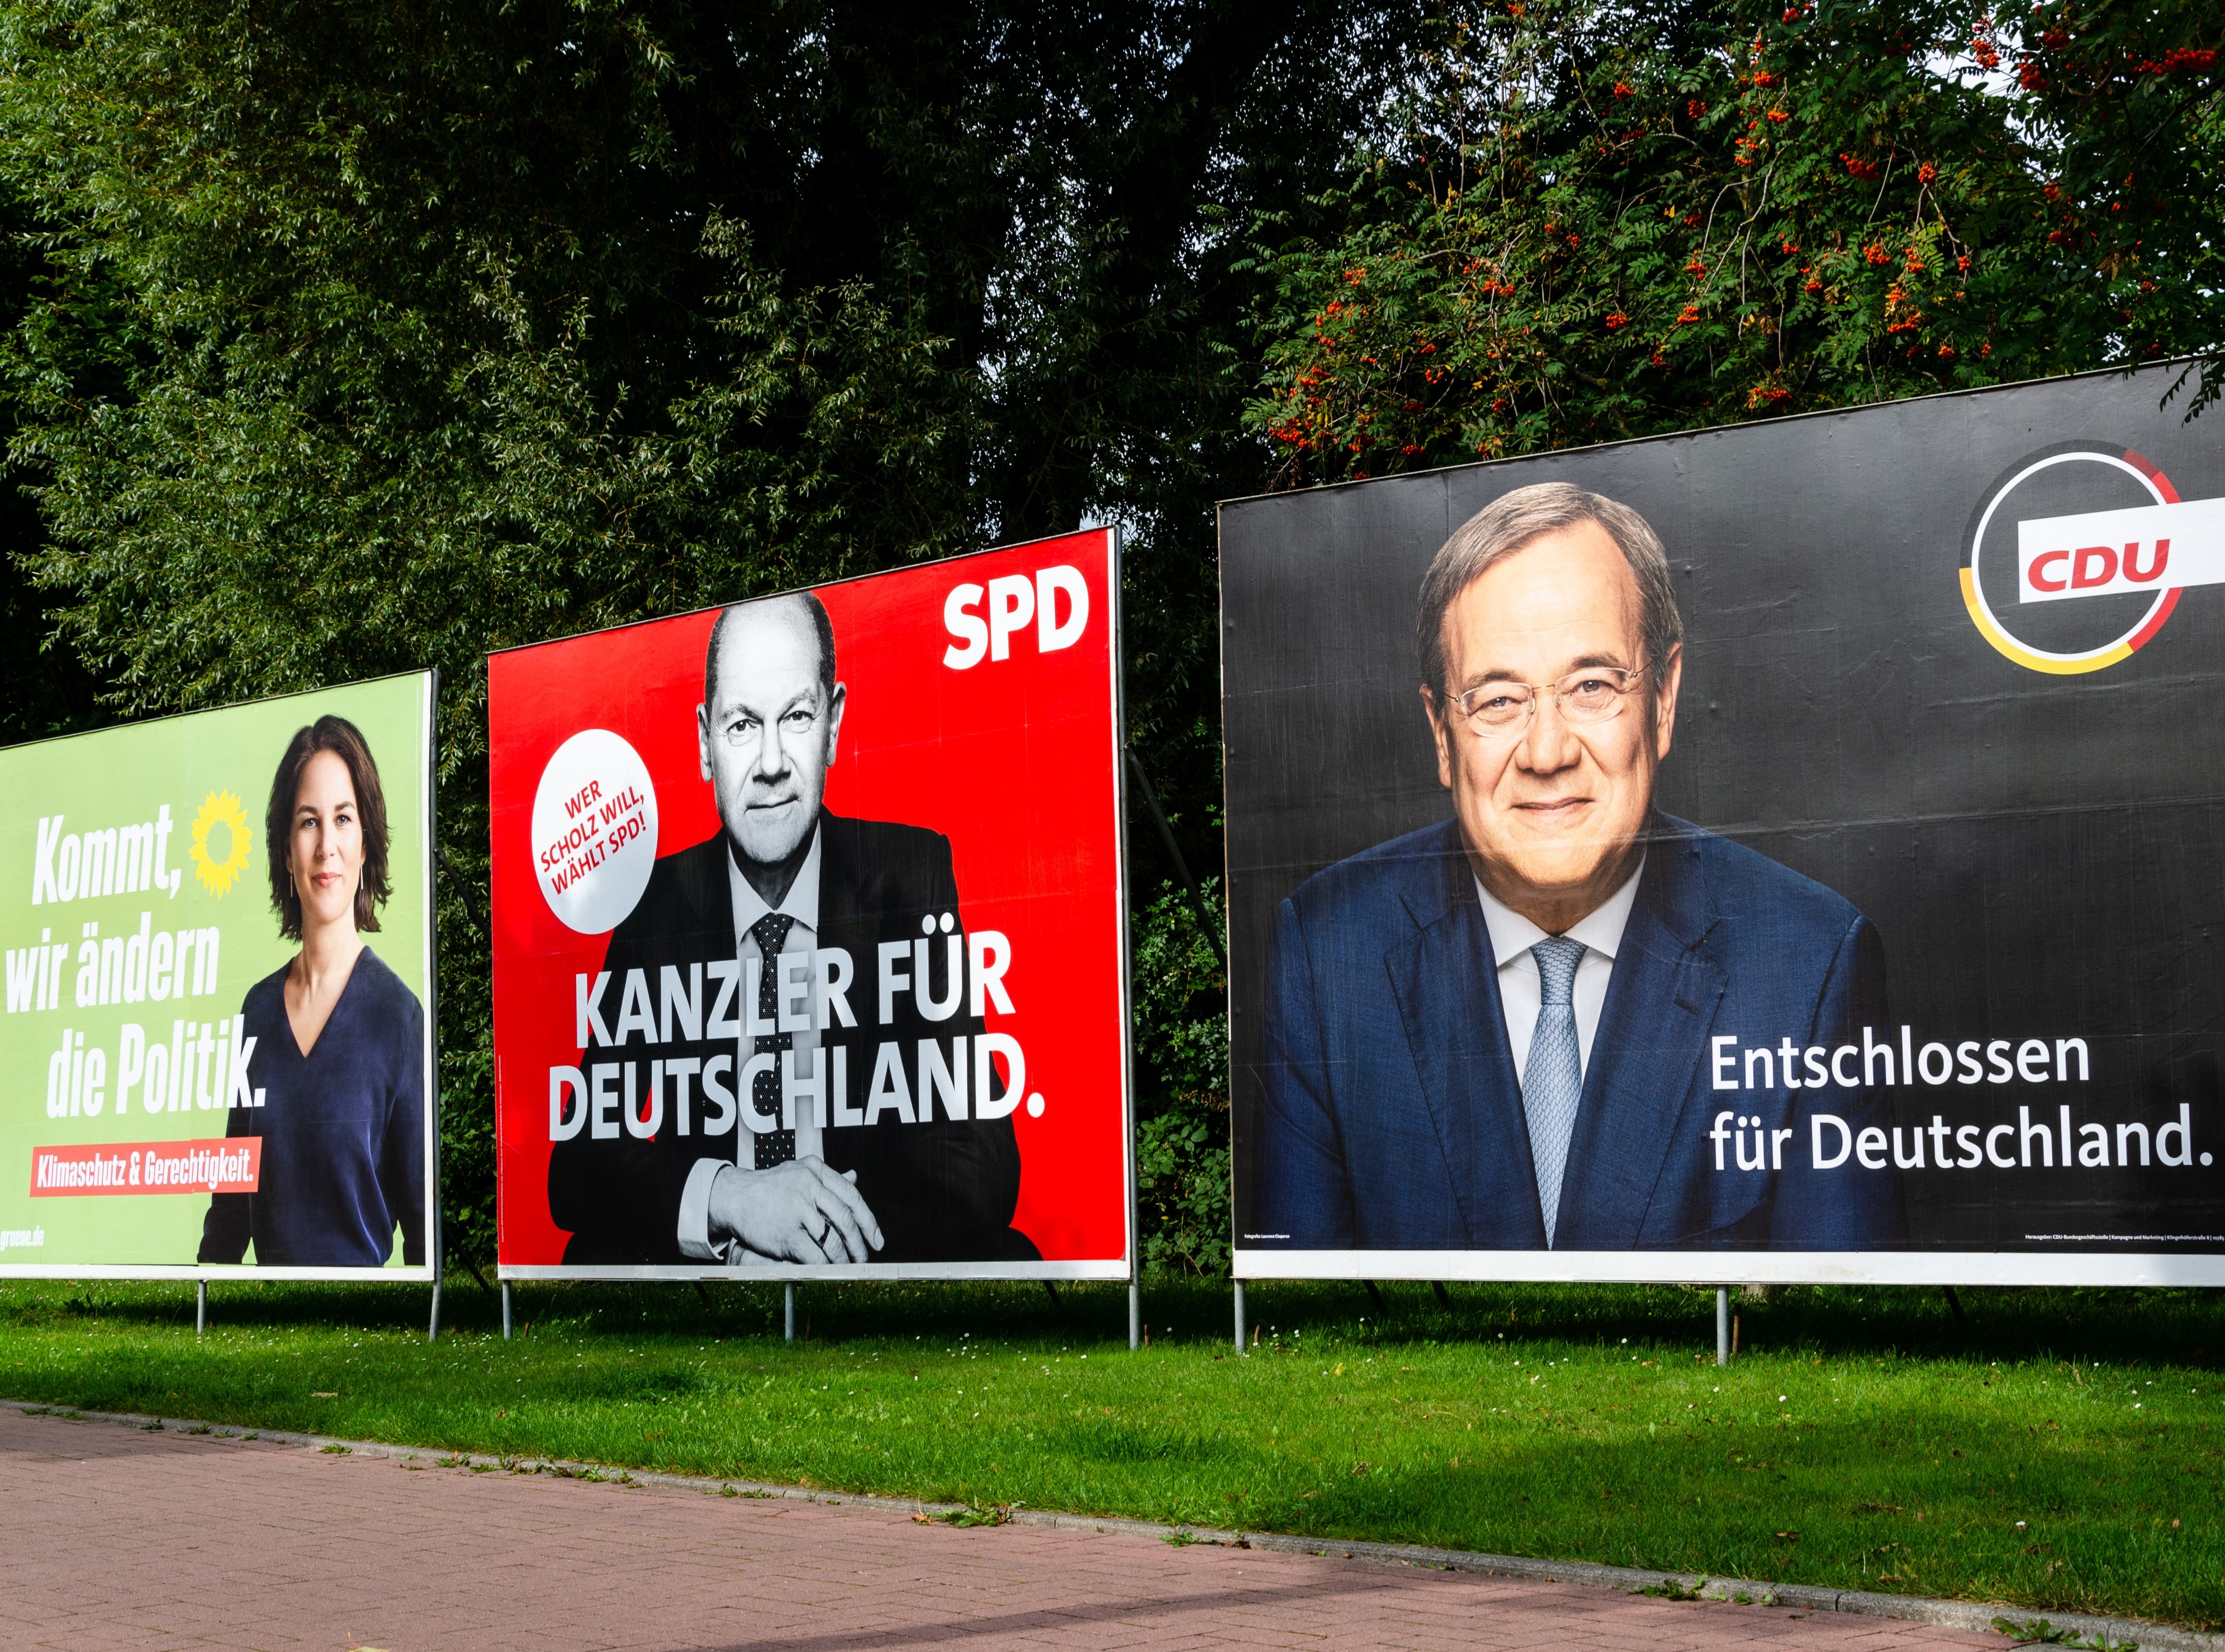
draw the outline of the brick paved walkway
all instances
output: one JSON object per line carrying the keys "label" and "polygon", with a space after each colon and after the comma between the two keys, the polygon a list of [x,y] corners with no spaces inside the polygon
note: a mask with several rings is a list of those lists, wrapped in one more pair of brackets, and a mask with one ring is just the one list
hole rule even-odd
{"label": "brick paved walkway", "polygon": [[1602,1590],[1025,1526],[967,1529],[915,1524],[901,1511],[453,1470],[407,1468],[392,1459],[0,1412],[0,1644],[91,1652],[113,1647],[304,1649],[836,1649],[1176,1648],[1429,1649],[1545,1647],[1620,1652],[1759,1643],[1791,1649],[1994,1647],[2000,1638],[1848,1616],[1653,1600]]}

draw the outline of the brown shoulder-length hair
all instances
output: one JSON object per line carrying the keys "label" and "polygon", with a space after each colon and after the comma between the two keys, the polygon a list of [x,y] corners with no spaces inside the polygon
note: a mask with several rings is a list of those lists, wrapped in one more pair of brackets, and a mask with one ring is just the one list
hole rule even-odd
{"label": "brown shoulder-length hair", "polygon": [[302,908],[288,865],[294,809],[302,771],[315,755],[328,751],[339,757],[351,773],[364,844],[364,864],[355,902],[355,926],[360,933],[376,933],[380,927],[376,909],[389,899],[389,839],[385,805],[376,763],[360,731],[345,718],[328,714],[299,730],[289,743],[274,778],[265,819],[269,869],[274,908],[279,915],[282,937],[295,941],[302,939]]}

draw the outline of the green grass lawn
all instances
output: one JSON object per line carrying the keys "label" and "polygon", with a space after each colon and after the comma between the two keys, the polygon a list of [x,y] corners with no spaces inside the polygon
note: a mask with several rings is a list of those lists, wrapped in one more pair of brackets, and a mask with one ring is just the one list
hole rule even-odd
{"label": "green grass lawn", "polygon": [[1713,1293],[1672,1288],[1454,1286],[1448,1312],[1422,1286],[1386,1288],[1387,1313],[1352,1286],[1253,1286],[1248,1299],[1265,1339],[1249,1359],[1229,1352],[1227,1289],[1172,1282],[1146,1288],[1151,1348],[1126,1351],[1125,1290],[994,1286],[806,1287],[798,1312],[807,1339],[783,1345],[778,1289],[520,1286],[517,1339],[502,1342],[495,1306],[466,1281],[446,1293],[454,1335],[425,1344],[423,1288],[244,1285],[213,1288],[210,1334],[195,1339],[190,1285],[0,1284],[0,1395],[47,1403],[916,1497],[1446,1547],[1845,1587],[2006,1600],[2032,1609],[2128,1613],[2205,1628],[2225,1624],[2225,1533],[2220,1532],[2225,1300],[2197,1292],[1969,1292],[1961,1327],[1937,1291],[1800,1288],[1740,1306],[1743,1352],[1727,1372],[1713,1365]]}

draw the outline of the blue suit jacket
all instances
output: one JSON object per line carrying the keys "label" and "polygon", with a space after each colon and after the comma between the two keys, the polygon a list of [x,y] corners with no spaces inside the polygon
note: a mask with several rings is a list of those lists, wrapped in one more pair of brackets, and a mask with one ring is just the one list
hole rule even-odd
{"label": "blue suit jacket", "polygon": [[[1564,1174],[1555,1249],[1860,1250],[1905,1245],[1902,1189],[1893,1169],[1812,1169],[1810,1113],[1831,1112],[1854,1130],[1892,1123],[1882,1091],[1833,1084],[1785,1089],[1780,1060],[1771,1088],[1717,1090],[1710,1040],[1727,1034],[1746,1048],[1859,1046],[1866,1024],[1885,1041],[1882,949],[1868,921],[1834,892],[1730,841],[1668,817],[1656,817],[1645,870],[1617,956],[1587,1070]],[[1270,962],[1258,1199],[1246,1247],[1401,1250],[1541,1249],[1547,1244],[1519,1086],[1505,1027],[1490,938],[1455,821],[1389,841],[1322,870],[1279,906]],[[1733,1147],[1709,1140],[1716,1115],[1727,1110],[1794,1134],[1782,1144],[1782,1168],[1740,1172]],[[1841,1144],[1826,1128],[1826,1155]]]}

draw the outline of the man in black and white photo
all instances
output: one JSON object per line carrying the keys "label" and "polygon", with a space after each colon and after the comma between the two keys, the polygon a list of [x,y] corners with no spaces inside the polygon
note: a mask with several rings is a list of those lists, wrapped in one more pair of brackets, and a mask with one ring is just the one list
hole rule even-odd
{"label": "man in black and white photo", "polygon": [[1036,1260],[1034,1244],[1011,1226],[1021,1170],[1009,1098],[984,1093],[1005,1081],[981,1056],[982,989],[968,980],[967,938],[948,839],[921,827],[837,817],[821,803],[846,706],[829,617],[816,598],[797,593],[724,609],[710,635],[696,730],[701,777],[713,788],[722,830],[704,842],[660,858],[641,901],[617,929],[581,1023],[593,1029],[580,1063],[624,1092],[617,1127],[590,1104],[591,1126],[555,1146],[548,1173],[551,1214],[571,1236],[567,1264],[817,1263]]}

